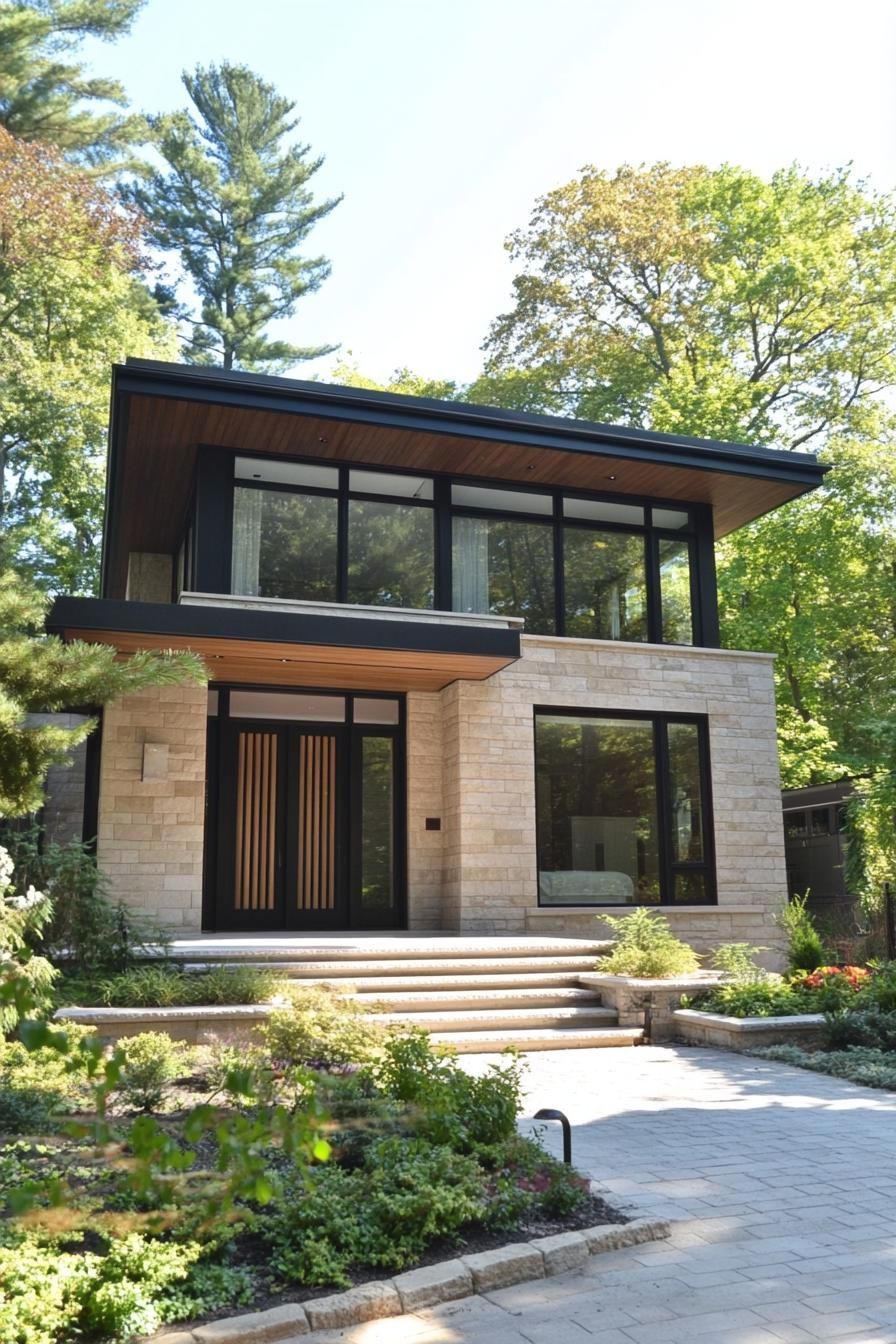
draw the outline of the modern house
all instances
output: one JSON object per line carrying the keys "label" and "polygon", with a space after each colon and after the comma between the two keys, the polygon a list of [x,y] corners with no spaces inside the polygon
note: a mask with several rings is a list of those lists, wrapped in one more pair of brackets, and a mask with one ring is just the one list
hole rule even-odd
{"label": "modern house", "polygon": [[113,373],[101,597],[57,599],[49,626],[65,638],[113,644],[124,656],[141,649],[192,649],[205,659],[210,683],[148,690],[107,707],[87,763],[86,824],[116,895],[163,917],[178,933],[377,930],[597,935],[596,915],[644,904],[659,907],[697,947],[724,940],[768,941],[771,915],[787,897],[770,654],[720,649],[712,542],[821,483],[823,470],[812,456],[309,382],[130,360]]}

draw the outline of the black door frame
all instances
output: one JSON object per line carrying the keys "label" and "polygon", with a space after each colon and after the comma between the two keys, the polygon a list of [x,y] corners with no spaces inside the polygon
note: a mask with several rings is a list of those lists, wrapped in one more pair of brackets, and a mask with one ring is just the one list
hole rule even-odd
{"label": "black door frame", "polygon": [[[203,930],[214,932],[292,933],[406,928],[407,919],[407,876],[406,697],[398,693],[346,691],[324,688],[212,684],[218,703],[208,717],[203,897]],[[235,911],[233,907],[233,850],[236,816],[236,743],[239,730],[276,732],[283,748],[278,751],[278,900],[275,912]],[[295,889],[297,846],[285,820],[296,815],[298,788],[297,754],[300,735],[336,736],[337,743],[337,794],[336,811],[337,900],[335,912],[306,912],[290,920],[285,893]],[[392,840],[394,903],[380,920],[364,914],[360,907],[361,847],[361,744],[365,735],[393,740],[393,829]],[[346,722],[229,718],[229,690],[277,691],[345,697]],[[365,699],[391,699],[398,703],[398,724],[354,722],[354,704]]]}

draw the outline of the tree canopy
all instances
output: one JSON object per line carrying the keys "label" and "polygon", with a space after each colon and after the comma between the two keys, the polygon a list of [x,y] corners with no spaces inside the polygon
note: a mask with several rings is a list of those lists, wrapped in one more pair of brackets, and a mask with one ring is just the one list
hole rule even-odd
{"label": "tree canopy", "polygon": [[893,201],[862,188],[845,169],[814,180],[792,166],[766,180],[738,168],[673,167],[660,163],[647,169],[621,168],[614,176],[591,167],[538,201],[529,225],[513,234],[506,245],[517,268],[514,307],[494,321],[486,342],[486,374],[492,396],[509,404],[664,430],[797,448],[863,426],[866,400],[896,378],[896,218]]}
{"label": "tree canopy", "polygon": [[95,585],[102,510],[110,364],[129,355],[170,356],[174,352],[173,332],[161,317],[140,277],[141,245],[138,221],[82,171],[64,163],[53,150],[19,141],[0,129],[0,501],[6,558],[50,590],[91,591]]}
{"label": "tree canopy", "polygon": [[116,169],[144,127],[141,118],[124,114],[127,103],[126,93],[118,80],[88,75],[74,53],[86,37],[112,41],[128,32],[145,0],[20,0],[0,5],[0,126],[21,140],[52,145],[69,158],[98,170]]}
{"label": "tree canopy", "polygon": [[128,188],[128,195],[147,216],[150,240],[164,251],[177,254],[187,282],[198,298],[199,313],[182,303],[177,311],[191,332],[184,343],[184,356],[193,363],[276,372],[296,362],[328,353],[333,346],[304,347],[265,334],[270,323],[293,315],[299,299],[317,290],[331,270],[325,258],[304,256],[299,252],[312,228],[338,204],[340,198],[315,203],[308,184],[323,162],[311,156],[310,146],[290,141],[298,123],[293,104],[245,66],[223,63],[182,75],[193,109],[151,119],[153,143],[167,166]]}

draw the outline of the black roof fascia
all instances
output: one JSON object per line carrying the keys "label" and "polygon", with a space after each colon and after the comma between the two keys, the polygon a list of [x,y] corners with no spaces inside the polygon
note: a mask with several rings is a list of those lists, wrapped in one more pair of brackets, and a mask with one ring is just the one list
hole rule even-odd
{"label": "black roof fascia", "polygon": [[101,598],[57,597],[53,603],[47,622],[47,631],[58,634],[69,628],[184,638],[216,638],[250,642],[342,647],[399,652],[438,653],[516,659],[520,657],[520,632],[516,629],[501,629],[452,623],[271,611],[211,606],[165,604]]}
{"label": "black roof fascia", "polygon": [[178,397],[263,410],[278,410],[391,427],[486,439],[532,447],[615,456],[675,466],[753,475],[806,485],[819,484],[829,465],[819,463],[814,455],[608,425],[562,417],[535,414],[278,377],[129,358],[125,365],[114,365],[113,380],[121,392]]}

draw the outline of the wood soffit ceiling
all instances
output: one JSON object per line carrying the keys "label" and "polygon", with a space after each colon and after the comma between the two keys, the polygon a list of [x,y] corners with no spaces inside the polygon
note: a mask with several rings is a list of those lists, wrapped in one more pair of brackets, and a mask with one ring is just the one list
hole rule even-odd
{"label": "wood soffit ceiling", "polygon": [[286,643],[282,644],[233,639],[65,627],[64,639],[113,645],[124,658],[140,650],[192,650],[205,660],[210,680],[262,686],[294,686],[299,682],[316,688],[400,692],[441,690],[455,680],[484,680],[513,662],[514,658],[428,651],[380,650]]}
{"label": "wood soffit ceiling", "polygon": [[717,538],[806,491],[806,484],[728,469],[724,471],[616,457],[610,445],[605,455],[599,451],[577,452],[463,436],[456,431],[435,432],[320,417],[302,410],[272,410],[133,392],[127,395],[126,426],[118,444],[118,497],[109,503],[117,526],[110,557],[114,587],[123,586],[128,551],[173,552],[178,545],[192,482],[199,444],[270,456],[306,456],[330,461],[483,477],[536,487],[541,485],[712,505]]}

